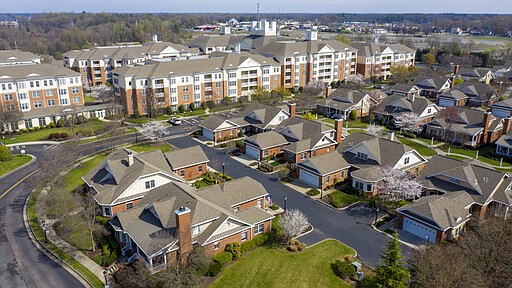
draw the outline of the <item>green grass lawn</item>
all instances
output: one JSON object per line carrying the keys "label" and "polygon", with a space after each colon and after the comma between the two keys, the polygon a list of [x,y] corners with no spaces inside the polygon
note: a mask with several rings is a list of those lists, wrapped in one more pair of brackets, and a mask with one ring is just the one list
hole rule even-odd
{"label": "green grass lawn", "polygon": [[350,129],[352,130],[348,130],[349,135],[350,134],[353,134],[361,132],[365,132],[367,130],[363,129]]}
{"label": "green grass lawn", "polygon": [[465,161],[470,159],[461,156],[455,155],[447,155],[447,157],[458,160],[460,160]]}
{"label": "green grass lawn", "polygon": [[338,190],[336,190],[325,197],[334,207],[339,208],[347,206],[357,202],[361,200],[357,197],[357,196],[345,193],[345,192]]}
{"label": "green grass lawn", "polygon": [[[348,124],[348,128],[366,128],[368,125],[368,123],[362,121],[361,119],[356,119],[358,120],[349,120],[343,121],[343,127],[347,127]],[[335,124],[335,120],[334,119],[326,118],[322,118],[321,121],[333,125]]]}
{"label": "green grass lawn", "polygon": [[349,247],[335,240],[327,240],[308,248],[304,252],[294,253],[281,249],[277,249],[266,247],[260,247],[246,254],[238,261],[227,266],[217,279],[210,287],[276,287],[274,288],[285,287],[352,287],[336,276],[331,267],[331,263],[348,255],[355,256],[355,251]]}
{"label": "green grass lawn", "polygon": [[87,161],[82,163],[81,166],[78,166],[72,169],[64,176],[64,180],[65,186],[66,191],[73,191],[75,188],[84,183],[81,177],[85,175],[103,160],[106,156],[106,154],[101,154]]}
{"label": "green grass lawn", "polygon": [[128,147],[128,149],[132,150],[139,153],[148,152],[157,150],[161,150],[163,153],[168,152],[174,150],[176,150],[176,148],[166,142],[155,143],[149,142],[143,142],[145,143],[136,144]]}
{"label": "green grass lawn", "polygon": [[201,189],[209,186],[211,185],[213,185],[208,182],[202,179],[198,180],[194,183],[194,184],[197,189]]}
{"label": "green grass lawn", "polygon": [[90,96],[84,96],[84,102],[86,103],[90,103],[98,101],[100,99]]}
{"label": "green grass lawn", "polygon": [[32,157],[27,155],[14,155],[12,159],[10,161],[4,162],[0,161],[0,176],[1,176],[17,168],[22,166],[27,163],[31,161]]}
{"label": "green grass lawn", "polygon": [[[417,137],[416,139],[421,141],[429,145],[433,144],[432,143],[432,139],[425,138],[421,137]],[[434,140],[434,145],[436,145],[444,142],[438,140]]]}
{"label": "green grass lawn", "polygon": [[[500,165],[500,161],[501,157],[494,154],[495,145],[489,145],[479,149],[479,155],[478,160],[491,165],[498,166]],[[448,145],[443,145],[445,146],[439,147],[444,151],[448,152],[448,147],[450,147],[450,153],[460,154],[471,157],[471,158],[475,159],[476,155],[476,150],[466,149],[460,147]],[[512,166],[512,162],[506,158],[503,158],[502,167],[508,167]]]}
{"label": "green grass lawn", "polygon": [[432,156],[436,154],[435,150],[432,149],[420,144],[415,142],[410,139],[409,139],[401,137],[398,138],[400,142],[414,149],[423,156],[428,157]]}

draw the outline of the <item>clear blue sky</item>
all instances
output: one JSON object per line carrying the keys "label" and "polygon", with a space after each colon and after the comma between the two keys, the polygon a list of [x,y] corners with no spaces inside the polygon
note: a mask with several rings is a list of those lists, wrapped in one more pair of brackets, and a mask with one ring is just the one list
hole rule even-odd
{"label": "clear blue sky", "polygon": [[294,0],[262,0],[258,1],[234,0],[191,0],[187,1],[173,0],[2,0],[2,12],[79,12],[83,11],[92,12],[182,12],[190,13],[199,12],[246,12],[250,13],[256,11],[256,3],[260,3],[262,13],[290,12],[369,13],[401,13],[406,12],[429,13],[512,13],[512,0],[506,0]]}

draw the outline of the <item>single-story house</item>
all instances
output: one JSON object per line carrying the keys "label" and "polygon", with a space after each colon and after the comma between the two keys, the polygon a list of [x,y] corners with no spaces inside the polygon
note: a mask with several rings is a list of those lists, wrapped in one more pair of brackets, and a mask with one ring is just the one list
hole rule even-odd
{"label": "single-story house", "polygon": [[492,115],[499,117],[505,118],[508,117],[512,117],[512,98],[510,98],[500,101],[494,103],[490,105]]}
{"label": "single-story house", "polygon": [[338,151],[333,153],[325,154],[307,159],[296,164],[298,172],[299,180],[318,189],[324,189],[337,183],[346,181],[348,179],[350,166],[341,155]]}
{"label": "single-story house", "polygon": [[275,131],[269,131],[253,135],[244,139],[244,153],[249,157],[256,160],[261,161],[269,158],[270,157],[274,157],[278,154],[282,153],[284,146],[289,143],[287,139],[282,135]]}
{"label": "single-story house", "polygon": [[508,157],[512,157],[512,134],[508,133],[507,134],[503,134],[495,143],[496,144],[496,148],[495,153],[499,155]]}
{"label": "single-story house", "polygon": [[376,105],[378,102],[372,98],[372,97],[369,93],[362,91],[342,89],[337,89],[332,92],[330,96],[323,101],[324,103],[317,104],[316,112],[330,118],[342,119],[346,120],[354,110],[358,117],[362,116],[366,116],[369,114],[371,105]]}
{"label": "single-story house", "polygon": [[477,107],[488,106],[492,105],[493,103],[499,100],[499,96],[496,90],[484,83],[476,82],[464,82],[454,87],[454,89],[460,91],[468,96],[468,100],[466,105],[471,106]]}
{"label": "single-story house", "polygon": [[422,96],[417,96],[413,93],[406,96],[395,94],[390,95],[382,101],[382,103],[377,106],[372,113],[375,115],[375,119],[383,122],[384,124],[389,125],[394,124],[394,117],[403,113],[414,113],[421,119],[422,123],[427,123],[440,111],[436,104]]}
{"label": "single-story house", "polygon": [[437,105],[440,107],[465,106],[467,101],[469,98],[467,95],[462,92],[458,90],[452,90],[450,91],[444,92],[438,95],[437,96]]}
{"label": "single-story house", "polygon": [[208,158],[200,146],[196,145],[191,147],[186,148],[172,151],[164,153],[164,155],[171,167],[172,171],[178,175],[186,180],[190,180],[202,177],[206,173],[207,169]]}

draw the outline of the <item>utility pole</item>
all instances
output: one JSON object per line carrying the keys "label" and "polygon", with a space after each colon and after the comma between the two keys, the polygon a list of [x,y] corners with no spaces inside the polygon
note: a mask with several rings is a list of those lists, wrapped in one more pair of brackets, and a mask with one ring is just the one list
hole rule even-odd
{"label": "utility pole", "polygon": [[257,3],[257,19],[259,22],[260,18],[260,3]]}

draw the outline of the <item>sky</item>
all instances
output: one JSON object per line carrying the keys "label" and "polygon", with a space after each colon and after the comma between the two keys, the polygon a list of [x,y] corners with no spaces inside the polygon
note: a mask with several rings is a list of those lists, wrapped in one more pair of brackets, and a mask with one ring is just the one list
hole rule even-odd
{"label": "sky", "polygon": [[191,0],[187,1],[173,0],[2,0],[2,12],[7,13],[40,12],[117,12],[142,13],[146,12],[179,13],[206,13],[210,12],[223,13],[229,12],[236,13],[256,13],[256,3],[260,2],[260,12],[265,13],[298,13],[303,12],[338,13],[459,13],[512,14],[512,0],[506,0],[367,0],[257,0],[253,1],[239,0]]}

